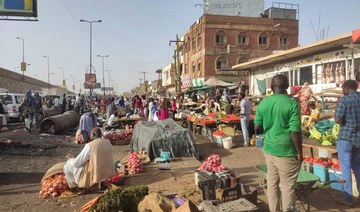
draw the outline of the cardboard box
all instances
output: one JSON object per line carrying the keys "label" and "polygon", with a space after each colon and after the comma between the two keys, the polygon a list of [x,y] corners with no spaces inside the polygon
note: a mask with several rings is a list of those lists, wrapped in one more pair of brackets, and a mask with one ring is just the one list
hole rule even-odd
{"label": "cardboard box", "polygon": [[218,126],[219,130],[223,132],[227,135],[230,136],[234,136],[235,134],[235,132],[234,127],[224,124],[222,124]]}
{"label": "cardboard box", "polygon": [[185,202],[185,203],[175,210],[173,211],[176,212],[200,212],[200,211],[193,202],[189,200],[190,201]]}

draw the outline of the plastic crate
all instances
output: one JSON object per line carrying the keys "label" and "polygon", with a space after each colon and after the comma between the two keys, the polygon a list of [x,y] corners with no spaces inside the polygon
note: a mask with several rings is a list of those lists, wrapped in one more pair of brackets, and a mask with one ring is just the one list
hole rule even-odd
{"label": "plastic crate", "polygon": [[255,138],[255,146],[261,148],[263,147],[263,139],[264,139],[263,135],[256,135]]}
{"label": "plastic crate", "polygon": [[319,180],[324,182],[329,180],[329,176],[328,167],[323,166],[318,164],[313,164],[313,170],[314,174],[318,176],[321,179]]}
{"label": "plastic crate", "polygon": [[313,168],[313,164],[308,162],[305,162],[305,160],[302,164],[301,168],[306,171],[311,172],[309,173],[314,173]]}
{"label": "plastic crate", "polygon": [[216,205],[216,203],[214,206],[214,202],[210,201],[203,201],[202,204],[205,212],[225,212],[234,211],[238,212],[247,211],[257,211],[258,209],[258,207],[249,201],[244,198],[240,198],[240,199]]}
{"label": "plastic crate", "polygon": [[[328,170],[329,174],[329,179],[330,181],[337,180],[342,180],[342,172],[338,170],[330,169]],[[344,183],[332,183],[330,184],[331,188],[341,191],[344,191]]]}
{"label": "plastic crate", "polygon": [[249,186],[244,186],[244,184],[238,183],[234,186],[234,187],[226,189],[223,190],[222,197],[222,201],[225,202],[236,200],[240,198],[244,198],[249,201],[253,204],[256,205],[257,203],[257,190],[255,187]]}
{"label": "plastic crate", "polygon": [[202,172],[198,172],[198,187],[202,190],[202,194],[203,200],[216,200],[216,195],[215,191],[216,187],[216,175],[211,172],[203,171]]}

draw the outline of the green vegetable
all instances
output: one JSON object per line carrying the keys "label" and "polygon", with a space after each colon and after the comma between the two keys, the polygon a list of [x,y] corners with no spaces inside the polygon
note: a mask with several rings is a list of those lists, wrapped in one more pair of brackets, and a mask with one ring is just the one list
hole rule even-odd
{"label": "green vegetable", "polygon": [[141,186],[132,186],[125,189],[114,186],[101,196],[97,204],[92,207],[89,211],[106,211],[104,212],[116,211],[137,212],[137,206],[144,198],[149,192],[148,186],[139,185]]}

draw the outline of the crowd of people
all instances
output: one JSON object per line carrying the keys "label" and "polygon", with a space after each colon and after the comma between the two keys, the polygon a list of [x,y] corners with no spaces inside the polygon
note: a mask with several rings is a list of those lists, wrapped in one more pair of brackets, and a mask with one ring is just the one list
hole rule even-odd
{"label": "crowd of people", "polygon": [[[295,207],[295,185],[303,158],[302,147],[302,138],[301,117],[316,118],[311,116],[311,111],[317,107],[311,100],[313,94],[307,82],[299,92],[299,100],[297,101],[289,97],[287,93],[289,82],[285,75],[276,75],[271,82],[272,95],[261,101],[257,107],[254,122],[256,133],[264,135],[263,152],[268,170],[267,175],[268,200],[270,211],[291,210]],[[118,97],[120,98],[106,97],[86,99],[78,94],[71,105],[64,94],[62,104],[55,98],[53,102],[54,108],[64,112],[72,109],[81,115],[79,129],[86,145],[81,153],[75,158],[69,159],[64,168],[65,173],[71,187],[78,185],[82,177],[80,174],[85,167],[85,162],[89,160],[92,166],[98,166],[106,164],[110,167],[111,158],[103,158],[104,163],[96,155],[108,151],[111,146],[107,140],[101,138],[101,131],[97,126],[97,116],[102,115],[106,120],[109,127],[117,127],[115,119],[121,116],[137,116],[149,121],[163,120],[169,118],[174,118],[178,110],[186,100],[183,94],[175,98],[158,98],[136,95],[132,98]],[[352,192],[351,170],[354,172],[359,192],[360,186],[360,95],[357,91],[357,82],[353,80],[346,80],[342,87],[344,96],[338,101],[334,117],[336,122],[340,125],[337,146],[341,168],[345,181],[344,192],[344,200],[338,201],[351,207],[354,203]],[[218,89],[214,94],[208,93],[202,98],[194,91],[189,97],[189,101],[198,105],[194,108],[189,108],[197,112],[197,108],[202,112],[221,112],[223,104],[227,104],[225,111],[230,114],[235,112],[232,100],[224,88],[223,94]],[[25,117],[25,129],[30,132],[37,113],[42,109],[43,102],[40,96],[36,93],[32,95],[31,91],[27,91],[24,101],[20,105],[21,110]],[[249,146],[249,135],[248,130],[251,111],[251,103],[245,96],[245,92],[240,92],[238,98],[240,109],[239,113],[242,132],[244,137],[244,146]],[[113,168],[107,168],[109,175],[113,174]],[[89,173],[97,179],[96,173]],[[101,143],[106,143],[100,149]],[[91,162],[91,158],[96,161]]]}

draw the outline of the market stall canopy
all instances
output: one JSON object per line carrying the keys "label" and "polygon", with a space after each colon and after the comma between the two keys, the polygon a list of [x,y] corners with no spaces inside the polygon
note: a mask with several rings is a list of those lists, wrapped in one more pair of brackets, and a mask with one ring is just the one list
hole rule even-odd
{"label": "market stall canopy", "polygon": [[194,156],[195,158],[199,159],[199,155],[198,148],[189,130],[186,129],[177,124],[173,119],[165,119],[167,120],[149,122],[147,121],[139,121],[135,126],[133,132],[133,136],[130,145],[130,149],[133,151],[139,151],[144,149],[148,154],[151,159],[155,158],[160,157],[161,151],[170,152],[171,156],[175,158],[178,157],[190,157]]}
{"label": "market stall canopy", "polygon": [[216,78],[217,77],[214,76],[210,77],[207,81],[206,80],[204,84],[208,86],[221,86],[223,87],[236,86],[235,84],[225,82]]}

